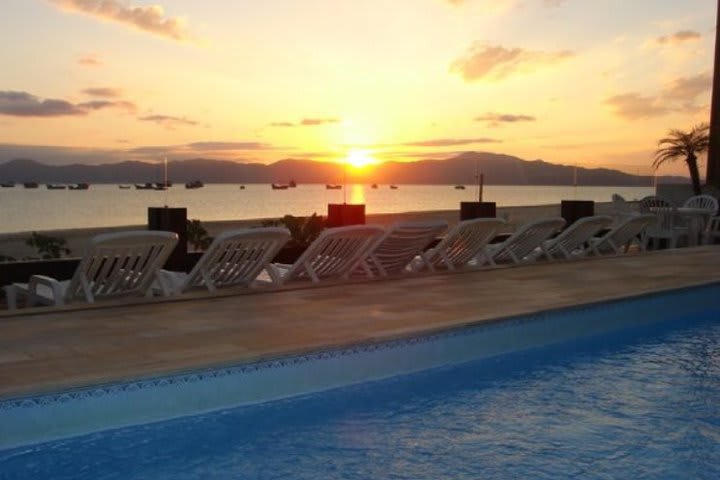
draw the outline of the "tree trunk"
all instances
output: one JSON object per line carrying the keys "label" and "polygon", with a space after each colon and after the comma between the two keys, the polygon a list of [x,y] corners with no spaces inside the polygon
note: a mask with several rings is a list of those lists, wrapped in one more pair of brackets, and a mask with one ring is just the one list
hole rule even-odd
{"label": "tree trunk", "polygon": [[697,162],[697,156],[690,154],[686,160],[691,178],[693,189],[695,195],[699,195],[702,193],[700,183],[700,179],[699,170]]}

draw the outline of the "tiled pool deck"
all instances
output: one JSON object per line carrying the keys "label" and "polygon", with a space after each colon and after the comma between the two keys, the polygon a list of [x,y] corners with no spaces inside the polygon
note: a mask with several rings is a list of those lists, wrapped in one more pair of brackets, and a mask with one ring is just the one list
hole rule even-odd
{"label": "tiled pool deck", "polygon": [[427,275],[373,282],[351,282],[331,286],[299,287],[256,293],[233,291],[214,296],[196,293],[172,300],[129,301],[105,303],[97,306],[28,309],[16,314],[0,313],[0,399],[91,385],[229,365],[370,342],[410,336],[525,314],[720,281],[720,247],[713,246],[612,257],[496,268],[464,273]]}

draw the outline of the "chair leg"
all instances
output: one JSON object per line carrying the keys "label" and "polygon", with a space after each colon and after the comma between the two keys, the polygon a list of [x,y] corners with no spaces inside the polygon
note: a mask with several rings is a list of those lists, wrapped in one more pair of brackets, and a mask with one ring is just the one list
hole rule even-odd
{"label": "chair leg", "polygon": [[8,285],[3,287],[5,292],[8,310],[13,310],[17,309],[17,287],[13,285]]}

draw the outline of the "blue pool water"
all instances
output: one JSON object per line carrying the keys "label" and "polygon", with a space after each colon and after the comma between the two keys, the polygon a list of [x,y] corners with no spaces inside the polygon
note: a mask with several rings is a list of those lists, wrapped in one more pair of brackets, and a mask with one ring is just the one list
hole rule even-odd
{"label": "blue pool water", "polygon": [[720,479],[720,325],[714,317],[670,322],[589,339],[515,353],[456,366],[271,403],[96,434],[0,452],[0,479],[331,479],[467,479],[562,478],[605,479]]}

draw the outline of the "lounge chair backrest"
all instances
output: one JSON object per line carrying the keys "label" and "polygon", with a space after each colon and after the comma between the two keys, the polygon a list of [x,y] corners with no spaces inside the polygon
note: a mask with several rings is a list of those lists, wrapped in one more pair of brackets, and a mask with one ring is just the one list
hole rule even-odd
{"label": "lounge chair backrest", "polygon": [[178,235],[172,232],[156,231],[128,231],[98,235],[92,238],[88,247],[69,284],[65,294],[65,301],[82,300],[92,302],[99,298],[121,296],[133,294],[144,294],[149,290],[158,270],[162,267],[178,241]]}
{"label": "lounge chair backrest", "polygon": [[213,291],[217,288],[232,286],[249,286],[269,264],[282,247],[290,240],[290,233],[286,228],[276,227],[268,228],[239,229],[222,232],[216,237],[185,280],[181,290],[193,287],[205,286],[209,291]]}
{"label": "lounge chair backrest", "polygon": [[718,201],[715,197],[705,194],[690,197],[684,202],[683,207],[691,208],[695,208],[699,209],[708,210],[710,216],[716,215],[718,211]]}
{"label": "lounge chair backrest", "polygon": [[603,229],[611,225],[613,221],[612,217],[606,216],[593,216],[581,218],[572,224],[555,238],[547,249],[545,253],[551,257],[561,256],[565,258],[569,258],[571,253],[580,248],[584,248],[584,244],[589,241],[592,237]]}
{"label": "lounge chair backrest", "polygon": [[674,206],[674,204],[668,200],[661,197],[655,196],[646,196],[639,201],[639,205],[640,213],[650,213],[653,209],[660,208],[669,208]]}
{"label": "lounge chair backrest", "polygon": [[373,276],[385,276],[401,274],[416,256],[421,254],[428,245],[447,229],[448,225],[445,220],[433,220],[429,221],[418,221],[400,222],[389,227],[383,236],[369,252],[365,261]]}
{"label": "lounge chair backrest", "polygon": [[316,282],[322,279],[333,278],[347,278],[353,269],[359,265],[367,253],[385,232],[381,226],[375,225],[357,225],[325,229],[290,268],[280,281],[284,283],[292,280],[308,279]]}
{"label": "lounge chair backrest", "polygon": [[[590,248],[596,255],[606,251],[610,250],[614,253],[621,253],[621,248],[639,239],[645,229],[650,224],[655,221],[655,215],[651,214],[643,214],[636,216],[627,218],[620,224],[607,233],[596,242],[592,243]],[[638,241],[642,249],[642,242]]]}
{"label": "lounge chair backrest", "polygon": [[452,270],[463,267],[476,257],[506,222],[502,219],[492,218],[478,218],[459,222],[452,228],[436,247],[423,258],[428,267],[433,270],[437,267],[444,267]]}
{"label": "lounge chair backrest", "polygon": [[537,248],[546,240],[565,226],[566,222],[562,217],[553,217],[530,222],[525,224],[500,245],[497,251],[492,257],[492,261],[496,263],[518,262],[527,256]]}

